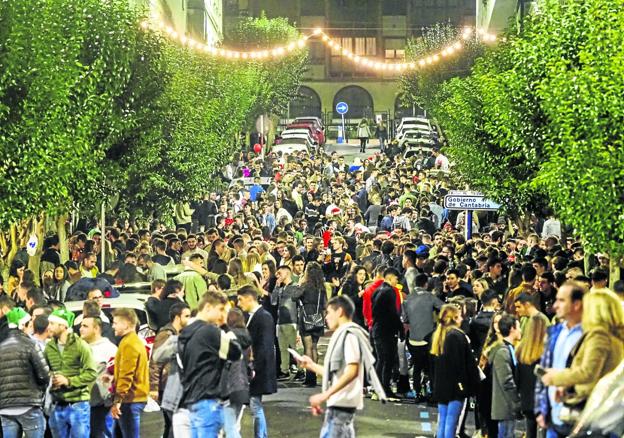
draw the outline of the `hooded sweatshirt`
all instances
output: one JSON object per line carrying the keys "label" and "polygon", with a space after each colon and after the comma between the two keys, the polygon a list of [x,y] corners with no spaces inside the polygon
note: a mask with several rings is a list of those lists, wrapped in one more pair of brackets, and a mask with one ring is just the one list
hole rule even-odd
{"label": "hooded sweatshirt", "polygon": [[182,367],[181,374],[184,393],[182,402],[182,406],[188,406],[202,400],[209,399],[219,399],[224,398],[219,384],[226,360],[235,361],[240,359],[242,351],[233,331],[227,334],[215,325],[201,320],[197,320],[182,330],[178,342],[178,351],[181,359]]}

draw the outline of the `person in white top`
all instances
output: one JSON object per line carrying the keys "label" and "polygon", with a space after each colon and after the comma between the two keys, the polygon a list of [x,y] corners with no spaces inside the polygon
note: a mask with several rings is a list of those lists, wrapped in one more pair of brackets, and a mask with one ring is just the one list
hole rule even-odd
{"label": "person in white top", "polygon": [[342,295],[333,298],[327,303],[326,321],[329,329],[334,331],[329,343],[325,360],[323,366],[314,363],[310,357],[294,355],[302,367],[323,376],[323,391],[310,397],[309,401],[314,415],[322,414],[321,405],[326,402],[327,410],[320,436],[328,438],[348,438],[355,437],[354,423],[355,411],[363,409],[363,397],[364,375],[365,370],[380,399],[385,400],[385,394],[374,369],[374,361],[367,333],[359,326],[351,321],[355,307],[349,297]]}
{"label": "person in white top", "polygon": [[99,374],[91,392],[91,413],[90,417],[91,421],[91,431],[96,436],[112,436],[114,422],[110,412],[111,403],[109,390],[112,383],[112,376],[108,371],[109,364],[113,362],[117,351],[117,346],[107,338],[102,336],[102,319],[95,317],[85,317],[80,324],[80,335],[82,339],[88,343],[91,348],[94,362],[95,362]]}
{"label": "person in white top", "polygon": [[435,162],[435,168],[439,169],[440,170],[448,172],[449,170],[449,162],[448,158],[439,151],[439,149],[434,149],[433,154],[436,157]]}
{"label": "person in white top", "polygon": [[555,217],[552,211],[548,211],[548,219],[544,223],[542,231],[542,239],[545,239],[551,236],[557,237],[557,239],[561,239],[561,222],[557,219]]}

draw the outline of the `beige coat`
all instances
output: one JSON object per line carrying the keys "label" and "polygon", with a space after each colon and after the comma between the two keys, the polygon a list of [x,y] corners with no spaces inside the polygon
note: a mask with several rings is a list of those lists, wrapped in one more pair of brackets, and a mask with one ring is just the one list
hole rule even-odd
{"label": "beige coat", "polygon": [[574,396],[565,401],[571,404],[575,404],[588,398],[596,383],[605,375],[615,369],[617,365],[621,362],[624,355],[624,346],[621,338],[617,337],[603,328],[589,330],[584,336],[583,341],[574,357],[570,368],[559,371],[554,375],[553,385],[563,387],[574,387]]}

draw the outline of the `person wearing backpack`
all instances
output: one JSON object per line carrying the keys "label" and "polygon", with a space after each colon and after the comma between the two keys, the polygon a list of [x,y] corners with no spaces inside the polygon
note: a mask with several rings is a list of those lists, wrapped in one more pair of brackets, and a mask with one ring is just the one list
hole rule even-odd
{"label": "person wearing backpack", "polygon": [[178,353],[180,357],[183,392],[181,406],[188,409],[191,421],[191,437],[216,437],[224,424],[221,387],[222,375],[226,361],[235,361],[241,359],[242,349],[233,332],[225,333],[219,328],[226,323],[226,313],[227,297],[224,293],[215,291],[207,291],[199,301],[196,320],[183,329],[178,338]]}

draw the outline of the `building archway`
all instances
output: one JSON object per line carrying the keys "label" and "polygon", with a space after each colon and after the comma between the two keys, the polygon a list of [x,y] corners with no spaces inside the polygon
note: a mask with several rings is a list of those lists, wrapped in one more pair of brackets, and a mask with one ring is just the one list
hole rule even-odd
{"label": "building archway", "polygon": [[418,105],[413,106],[403,101],[403,94],[398,94],[395,99],[394,110],[394,117],[397,121],[403,117],[409,117],[418,116],[424,114],[424,110]]}
{"label": "building archway", "polygon": [[336,105],[340,102],[346,102],[349,107],[348,113],[344,116],[350,119],[359,119],[363,118],[374,119],[374,110],[373,99],[370,93],[362,87],[354,85],[350,85],[339,90],[334,97],[333,104],[333,118],[339,118],[342,116],[336,112]]}
{"label": "building archway", "polygon": [[304,117],[308,116],[313,117],[321,117],[321,100],[317,92],[311,88],[306,86],[300,86],[295,97],[291,100],[289,114],[291,119],[298,117]]}

